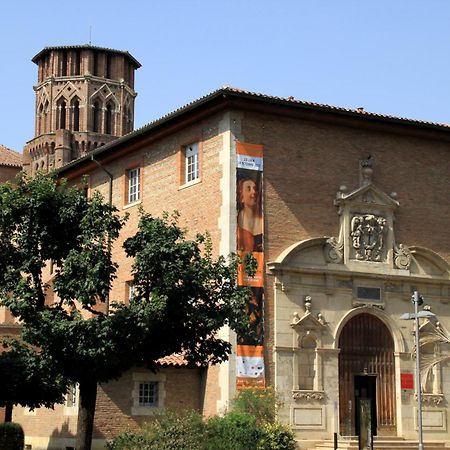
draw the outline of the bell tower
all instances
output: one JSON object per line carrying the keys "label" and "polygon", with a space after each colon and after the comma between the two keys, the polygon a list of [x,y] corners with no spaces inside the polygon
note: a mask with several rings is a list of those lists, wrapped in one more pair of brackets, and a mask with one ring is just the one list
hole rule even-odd
{"label": "bell tower", "polygon": [[134,86],[135,71],[141,64],[128,52],[88,45],[46,47],[31,60],[38,66],[38,81],[34,89],[36,93],[35,114],[35,137],[26,143],[24,150],[24,168],[29,175],[33,175],[39,170],[46,172],[60,167],[121,136],[133,131],[135,91]]}

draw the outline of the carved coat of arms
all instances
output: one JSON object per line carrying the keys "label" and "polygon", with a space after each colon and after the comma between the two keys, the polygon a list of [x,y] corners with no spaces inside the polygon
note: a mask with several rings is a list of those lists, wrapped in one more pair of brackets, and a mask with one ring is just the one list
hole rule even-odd
{"label": "carved coat of arms", "polygon": [[355,257],[359,260],[381,262],[384,243],[384,236],[386,232],[386,219],[380,216],[376,216],[372,214],[364,214],[362,215],[356,215],[352,218],[351,225],[351,244],[355,251]]}

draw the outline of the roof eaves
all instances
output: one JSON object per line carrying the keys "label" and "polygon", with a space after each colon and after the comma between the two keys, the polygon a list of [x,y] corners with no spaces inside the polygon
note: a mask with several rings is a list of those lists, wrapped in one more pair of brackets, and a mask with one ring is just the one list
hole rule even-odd
{"label": "roof eaves", "polygon": [[126,143],[141,135],[149,132],[161,125],[177,118],[209,102],[219,98],[234,97],[238,99],[246,99],[303,109],[342,115],[359,119],[401,124],[409,126],[420,127],[428,129],[436,129],[440,131],[450,131],[450,124],[438,123],[374,113],[358,110],[311,102],[298,100],[293,98],[286,98],[248,91],[233,87],[228,86],[224,86],[206,95],[188,103],[177,109],[111,142],[100,147],[86,155],[69,163],[58,170],[59,173],[65,172],[81,163],[92,159],[92,156],[97,156],[109,151],[113,148]]}
{"label": "roof eaves", "polygon": [[131,55],[128,51],[119,50],[105,47],[95,46],[88,44],[81,45],[52,46],[45,47],[32,58],[31,61],[36,64],[39,59],[48,52],[55,50],[67,50],[88,49],[95,50],[112,52],[116,53],[121,54],[129,58],[134,64],[136,68],[142,67],[138,60]]}
{"label": "roof eaves", "polygon": [[391,120],[407,124],[422,126],[430,126],[442,129],[450,130],[450,124],[426,121],[422,120],[375,113],[359,109],[354,109],[339,107],[331,105],[299,100],[292,97],[286,98],[275,96],[271,96],[264,94],[243,90],[236,88],[227,87],[222,89],[241,97],[256,99],[263,101],[268,101],[272,103],[284,104],[285,105],[290,104],[304,108],[339,113],[349,114],[355,117],[364,117],[391,121]]}

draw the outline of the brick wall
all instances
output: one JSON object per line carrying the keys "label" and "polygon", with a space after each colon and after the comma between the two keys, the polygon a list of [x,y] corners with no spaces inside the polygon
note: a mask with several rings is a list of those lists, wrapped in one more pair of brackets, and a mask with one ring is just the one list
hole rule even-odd
{"label": "brick wall", "polygon": [[0,183],[4,183],[8,181],[14,181],[15,177],[21,169],[21,167],[0,165]]}
{"label": "brick wall", "polygon": [[[109,439],[127,429],[135,429],[147,421],[152,420],[153,416],[133,416],[131,411],[133,403],[131,394],[133,389],[132,371],[130,370],[119,379],[100,386],[98,392],[94,430],[94,439]],[[173,411],[190,410],[200,410],[202,397],[200,369],[176,368],[162,368],[158,374],[165,375],[165,409]],[[154,374],[149,373],[150,378]]]}

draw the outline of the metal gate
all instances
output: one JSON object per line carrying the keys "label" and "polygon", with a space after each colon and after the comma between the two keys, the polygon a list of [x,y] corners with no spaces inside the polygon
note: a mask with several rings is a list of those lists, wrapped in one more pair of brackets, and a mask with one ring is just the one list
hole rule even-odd
{"label": "metal gate", "polygon": [[390,435],[395,434],[396,430],[395,413],[395,379],[394,356],[394,343],[391,335],[385,324],[379,318],[367,313],[362,313],[349,320],[342,330],[339,340],[340,355],[339,360],[340,431],[341,435],[356,435],[355,425],[356,411],[356,399],[362,394],[355,391],[355,377],[368,376],[376,377],[376,392],[372,400],[375,404],[376,414],[376,428],[373,434]]}

